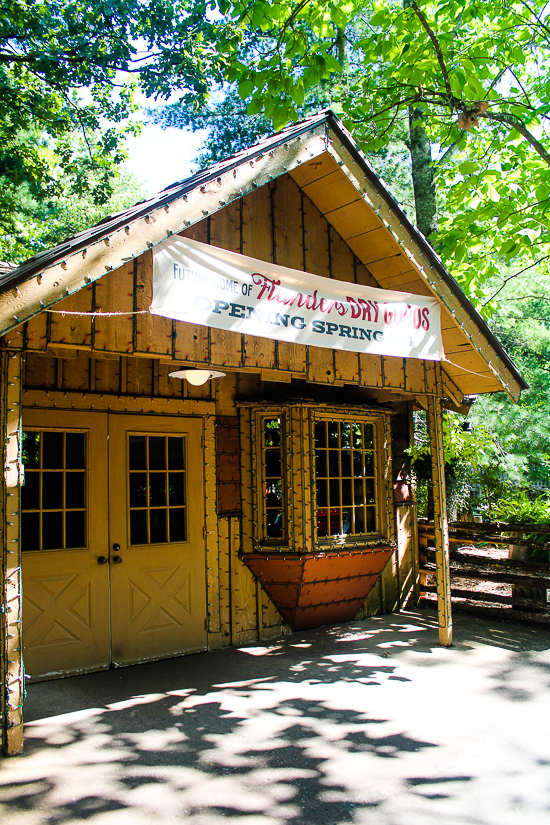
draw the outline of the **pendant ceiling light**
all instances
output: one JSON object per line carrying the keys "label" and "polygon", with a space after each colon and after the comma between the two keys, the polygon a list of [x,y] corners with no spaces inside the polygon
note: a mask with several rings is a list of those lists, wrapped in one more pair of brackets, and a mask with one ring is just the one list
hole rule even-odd
{"label": "pendant ceiling light", "polygon": [[209,380],[225,377],[225,373],[219,371],[200,369],[187,369],[169,373],[170,377],[188,381],[191,384],[195,386],[200,386],[204,384]]}

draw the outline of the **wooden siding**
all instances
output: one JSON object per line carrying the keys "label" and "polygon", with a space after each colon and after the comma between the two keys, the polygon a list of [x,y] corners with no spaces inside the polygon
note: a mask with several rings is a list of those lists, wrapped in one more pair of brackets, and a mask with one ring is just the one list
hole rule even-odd
{"label": "wooden siding", "polygon": [[[390,390],[396,399],[436,393],[443,382],[441,364],[408,359],[376,356],[280,342],[170,320],[147,314],[152,292],[152,254],[151,250],[55,305],[55,312],[43,312],[4,337],[6,347],[44,355],[40,360],[27,358],[27,386],[70,391],[106,392],[118,380],[120,394],[202,397],[203,389],[193,390],[168,376],[174,364],[213,365],[225,370],[252,372],[271,371],[271,380],[302,378],[316,384],[351,385]],[[292,268],[303,269],[334,279],[377,286],[378,282],[288,173],[183,231],[181,235]],[[125,315],[91,317],[63,315],[61,311],[88,312],[129,312]],[[458,404],[463,398],[460,388],[447,381],[447,391]]]}

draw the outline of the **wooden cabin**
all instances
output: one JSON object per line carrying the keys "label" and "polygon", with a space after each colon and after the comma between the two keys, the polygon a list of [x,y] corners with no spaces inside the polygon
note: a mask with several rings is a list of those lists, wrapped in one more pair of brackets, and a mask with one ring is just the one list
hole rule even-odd
{"label": "wooden cabin", "polygon": [[[291,127],[111,218],[0,276],[1,394],[4,464],[2,503],[2,722],[4,749],[11,754],[21,751],[24,672],[33,679],[49,679],[274,637],[282,633],[387,612],[415,603],[418,575],[415,511],[410,488],[407,457],[413,409],[427,409],[432,447],[437,532],[440,641],[450,645],[451,635],[441,424],[442,407],[460,408],[466,395],[504,391],[516,400],[525,384],[506,353],[380,180],[337,117],[328,111]],[[436,353],[403,343],[386,353],[373,343],[372,319],[361,302],[368,289],[413,308],[422,300],[438,311],[442,345]],[[157,259],[181,248],[209,262],[218,281],[203,281],[204,293],[182,293],[182,305],[169,317],[154,310]],[[294,285],[270,311],[250,309],[250,277],[261,275],[268,299],[282,276]],[[327,291],[321,335],[307,338],[306,311],[315,313],[320,293],[311,283]],[[206,277],[200,263],[171,271]],[[235,276],[242,260],[249,287]],[[226,288],[227,298],[213,300],[214,290]],[[408,328],[421,326],[420,308]]]}

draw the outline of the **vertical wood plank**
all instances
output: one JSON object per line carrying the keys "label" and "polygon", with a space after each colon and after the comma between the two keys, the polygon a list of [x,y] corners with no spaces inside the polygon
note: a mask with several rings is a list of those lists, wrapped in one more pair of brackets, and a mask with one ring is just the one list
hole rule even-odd
{"label": "vertical wood plank", "polygon": [[[298,270],[304,270],[304,254],[302,237],[303,229],[302,203],[301,192],[298,186],[287,174],[277,179],[273,194],[273,223],[275,235],[275,263]],[[278,347],[279,368],[286,370],[305,374],[307,370],[306,346],[284,342],[279,342]]]}
{"label": "vertical wood plank", "polygon": [[[153,395],[153,363],[152,359],[146,359],[138,357],[128,358],[127,369],[127,390],[128,394],[137,396],[146,395]],[[97,386],[97,374],[96,376],[96,390],[105,391],[103,385]],[[101,368],[104,373],[105,369],[103,362],[101,362]],[[115,380],[113,374],[111,380]]]}
{"label": "vertical wood plank", "polygon": [[405,390],[404,358],[382,356],[383,364],[383,377],[384,381],[383,386],[390,388],[400,389]]}
{"label": "vertical wood plank", "polygon": [[452,643],[452,624],[449,558],[449,543],[445,486],[442,418],[442,411],[440,399],[429,395],[428,400],[427,418],[432,464],[432,473],[434,508],[435,545],[436,553],[439,641],[441,645],[449,647]]}
{"label": "vertical wood plank", "polygon": [[[210,243],[214,246],[238,253],[240,249],[240,236],[241,226],[240,201],[235,201],[218,212],[210,218]],[[242,335],[221,329],[210,328],[210,345],[211,349],[210,358],[211,364],[222,367],[227,366],[240,366],[242,362]]]}
{"label": "vertical wood plank", "polygon": [[381,357],[377,355],[361,353],[359,358],[360,368],[360,384],[367,387],[381,388],[383,386],[382,373],[382,361]]}
{"label": "vertical wood plank", "polygon": [[[327,278],[331,277],[331,263],[329,251],[329,232],[328,223],[308,197],[304,195],[302,203],[303,214],[304,262],[305,271]],[[333,383],[335,375],[333,350],[329,348],[313,347],[308,347],[307,354],[307,360],[308,380],[317,383]]]}
{"label": "vertical wood plank", "polygon": [[[244,255],[268,262],[272,262],[273,243],[272,226],[271,193],[269,187],[265,186],[248,194],[243,198],[242,209],[242,251]],[[266,368],[274,368],[276,364],[276,342],[266,338],[244,335],[244,364]]]}
{"label": "vertical wood plank", "polygon": [[222,644],[220,618],[220,587],[219,564],[219,545],[218,522],[216,510],[215,439],[215,415],[207,415],[204,419],[203,442],[204,454],[205,524],[204,528],[205,536],[207,599],[207,619],[208,645],[209,649],[219,648]]}
{"label": "vertical wood plank", "polygon": [[20,528],[20,490],[22,471],[22,414],[21,391],[22,353],[4,351],[1,356],[1,438],[3,455],[4,479],[2,490],[2,585],[1,600],[3,609],[0,615],[0,657],[2,684],[0,704],[3,748],[6,755],[11,756],[21,753],[23,746],[23,715],[24,681],[21,601],[22,597]]}
{"label": "vertical wood plank", "polygon": [[47,336],[48,323],[47,322],[47,313],[43,312],[28,320],[26,327],[27,349],[42,351],[46,349],[48,343]]}
{"label": "vertical wood plank", "polygon": [[304,195],[303,204],[304,238],[305,242],[304,251],[304,261],[306,271],[328,278],[331,277],[331,268],[329,252],[329,230],[328,223],[321,213],[308,197]]}
{"label": "vertical wood plank", "polygon": [[[95,359],[95,391],[109,394],[118,393],[118,389],[120,384],[120,358],[107,358]],[[130,362],[134,364],[134,359]],[[130,370],[130,364],[127,369]]]}
{"label": "vertical wood plank", "polygon": [[25,388],[32,388],[51,389],[55,388],[56,378],[56,359],[52,356],[45,356],[28,353],[26,357],[25,384]]}
{"label": "vertical wood plank", "polygon": [[424,363],[421,359],[409,358],[405,360],[405,388],[408,392],[412,392],[416,394],[425,394],[427,390],[426,385],[426,375],[424,367]]}
{"label": "vertical wood plank", "polygon": [[233,644],[241,644],[258,638],[258,624],[256,590],[256,583],[255,579],[250,571],[239,558],[240,544],[240,521],[237,517],[229,519],[230,528],[232,585],[231,589],[232,597],[232,618],[233,630],[232,634]]}
{"label": "vertical wood plank", "polygon": [[231,596],[229,527],[229,518],[218,518],[219,547],[219,563],[218,561],[219,573],[220,633],[222,646],[228,646],[232,643],[231,634]]}
{"label": "vertical wood plank", "polygon": [[260,586],[259,597],[261,616],[261,638],[265,640],[274,638],[282,633],[285,625],[285,621],[265,591]]}
{"label": "vertical wood plank", "polygon": [[[134,292],[134,261],[130,261],[118,269],[106,275],[96,282],[96,309],[106,312],[127,312],[127,315],[107,317],[103,316],[97,316],[94,321],[95,329],[95,348],[107,351],[124,353],[133,351],[133,333],[135,320],[133,315],[135,299]],[[139,273],[144,268],[139,265],[143,256],[137,261]]]}
{"label": "vertical wood plank", "polygon": [[[137,336],[136,351],[150,353],[172,356],[172,320],[146,312],[137,316],[136,326],[137,330]],[[150,250],[141,255],[138,260],[138,268],[136,306],[137,310],[148,310],[152,302],[153,292],[153,254]]]}
{"label": "vertical wood plank", "polygon": [[356,259],[356,280],[358,284],[376,287],[380,287],[378,283],[363,263]]}
{"label": "vertical wood plank", "polygon": [[241,450],[240,454],[241,468],[242,502],[242,511],[243,515],[242,530],[243,552],[252,552],[254,548],[254,527],[255,523],[253,501],[253,459],[252,455],[251,410],[247,408],[240,411],[240,438]]}
{"label": "vertical wood plank", "polygon": [[92,322],[91,317],[59,314],[64,310],[72,312],[91,312],[92,306],[93,291],[91,287],[86,287],[56,304],[52,309],[51,316],[51,343],[75,344],[80,346],[91,347],[91,334]]}
{"label": "vertical wood plank", "polygon": [[322,383],[333,384],[335,378],[333,350],[322,347],[309,346],[307,354],[308,372],[308,380],[317,383]]}
{"label": "vertical wood plank", "polygon": [[89,388],[89,355],[85,352],[78,352],[76,358],[64,359],[62,388],[65,390],[86,392]]}

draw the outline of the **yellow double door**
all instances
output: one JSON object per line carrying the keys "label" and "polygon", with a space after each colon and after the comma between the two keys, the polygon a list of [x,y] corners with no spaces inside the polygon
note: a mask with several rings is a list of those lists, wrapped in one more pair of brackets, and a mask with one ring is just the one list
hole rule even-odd
{"label": "yellow double door", "polygon": [[25,410],[23,418],[23,454],[25,477],[21,505],[22,539],[24,663],[30,677],[42,679],[126,665],[207,648],[202,421],[197,419]]}

